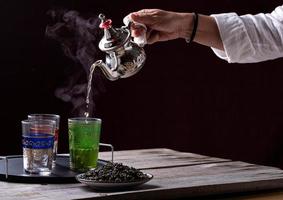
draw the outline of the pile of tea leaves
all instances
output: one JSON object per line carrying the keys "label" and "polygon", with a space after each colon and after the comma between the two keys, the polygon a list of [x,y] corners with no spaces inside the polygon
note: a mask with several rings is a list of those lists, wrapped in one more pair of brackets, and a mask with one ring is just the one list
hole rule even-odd
{"label": "pile of tea leaves", "polygon": [[112,163],[110,162],[105,165],[102,166],[95,169],[92,169],[88,171],[81,176],[82,179],[95,181],[96,182],[120,183],[133,182],[144,180],[148,178],[148,176],[139,170],[122,164],[123,163]]}

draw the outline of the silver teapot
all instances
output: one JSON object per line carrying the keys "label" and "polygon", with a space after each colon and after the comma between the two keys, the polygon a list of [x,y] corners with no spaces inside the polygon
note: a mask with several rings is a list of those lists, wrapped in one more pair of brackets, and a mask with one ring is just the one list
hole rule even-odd
{"label": "silver teapot", "polygon": [[[112,22],[110,19],[106,19],[104,15],[100,13],[99,17],[101,21],[99,27],[104,30],[104,35],[99,43],[99,49],[104,52],[106,52],[106,56],[105,63],[101,60],[96,61],[93,65],[100,67],[104,74],[108,79],[112,81],[116,80],[120,78],[126,78],[131,76],[135,74],[142,68],[144,64],[146,59],[146,55],[143,48],[142,48],[146,42],[146,27],[142,24],[137,23],[132,21],[129,17],[124,18],[125,25],[120,28],[112,28]],[[143,30],[141,37],[132,39],[131,34],[130,28],[133,23],[138,26],[141,26]]]}

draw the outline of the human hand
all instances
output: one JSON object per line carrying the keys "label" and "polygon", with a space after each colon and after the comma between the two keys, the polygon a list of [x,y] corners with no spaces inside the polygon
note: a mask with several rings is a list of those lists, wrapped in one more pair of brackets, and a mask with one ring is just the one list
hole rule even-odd
{"label": "human hand", "polygon": [[[192,14],[188,13],[181,13],[166,11],[158,9],[144,9],[139,11],[131,13],[128,16],[135,22],[141,23],[147,25],[147,31],[146,35],[148,44],[152,44],[156,42],[162,41],[166,41],[175,39],[180,38],[187,38],[190,36],[191,32],[192,18]],[[134,23],[131,27],[132,35],[134,37],[139,37],[142,31],[140,26],[135,26]]]}

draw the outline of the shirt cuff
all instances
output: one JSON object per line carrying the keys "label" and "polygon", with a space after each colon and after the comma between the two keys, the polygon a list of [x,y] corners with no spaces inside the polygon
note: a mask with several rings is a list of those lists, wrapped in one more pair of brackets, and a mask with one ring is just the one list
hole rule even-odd
{"label": "shirt cuff", "polygon": [[255,51],[246,29],[242,20],[236,13],[225,13],[223,14],[217,14],[211,15],[215,20],[217,24],[221,38],[223,43],[224,51],[218,49],[212,48],[214,52],[218,57],[227,61],[230,63],[234,63],[236,62],[241,63],[245,63],[249,62],[249,56],[254,55]]}

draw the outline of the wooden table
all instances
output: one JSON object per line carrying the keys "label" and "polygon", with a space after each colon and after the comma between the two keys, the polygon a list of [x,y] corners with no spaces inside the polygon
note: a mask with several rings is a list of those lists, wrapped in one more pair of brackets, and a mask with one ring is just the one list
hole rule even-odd
{"label": "wooden table", "polygon": [[[71,199],[124,199],[182,199],[194,199],[197,197],[203,197],[200,199],[243,200],[283,200],[283,170],[271,167],[261,166],[238,161],[234,161],[189,153],[180,152],[168,149],[145,149],[143,150],[116,151],[114,155],[114,161],[123,163],[141,169],[145,172],[153,174],[154,178],[150,182],[132,190],[116,192],[98,192],[80,183],[70,184],[29,184],[11,183],[0,181],[0,200],[45,200],[62,199],[66,200]],[[99,157],[110,161],[110,153],[106,152],[102,152]],[[271,192],[261,192],[265,190],[273,190]],[[244,192],[250,192],[254,192],[247,194]]]}

